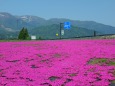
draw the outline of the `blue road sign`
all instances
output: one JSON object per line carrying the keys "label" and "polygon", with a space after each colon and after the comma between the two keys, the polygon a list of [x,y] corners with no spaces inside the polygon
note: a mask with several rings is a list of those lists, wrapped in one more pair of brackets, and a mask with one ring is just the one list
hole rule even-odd
{"label": "blue road sign", "polygon": [[70,22],[64,22],[64,28],[66,29],[70,29],[71,27]]}

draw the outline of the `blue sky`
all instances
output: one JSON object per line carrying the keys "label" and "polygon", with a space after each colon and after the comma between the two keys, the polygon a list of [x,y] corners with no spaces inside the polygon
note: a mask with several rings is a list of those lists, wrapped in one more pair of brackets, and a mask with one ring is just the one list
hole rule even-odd
{"label": "blue sky", "polygon": [[75,20],[88,21],[94,21],[108,25],[110,25],[115,26],[115,0],[0,0],[0,12],[8,12],[14,15],[33,15],[41,17],[46,19],[55,18],[66,18]]}

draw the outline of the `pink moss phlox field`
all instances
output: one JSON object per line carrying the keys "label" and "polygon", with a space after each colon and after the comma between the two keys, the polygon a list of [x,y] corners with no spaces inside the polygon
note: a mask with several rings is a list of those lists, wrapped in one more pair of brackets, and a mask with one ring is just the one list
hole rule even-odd
{"label": "pink moss phlox field", "polygon": [[96,64],[94,65],[88,64],[88,61],[93,58],[115,58],[115,40],[109,40],[105,39],[107,40],[55,40],[40,41],[36,41],[16,42],[0,42],[0,86],[109,86],[111,80],[115,80],[115,76],[111,73],[109,72],[115,70],[115,66],[103,66]]}

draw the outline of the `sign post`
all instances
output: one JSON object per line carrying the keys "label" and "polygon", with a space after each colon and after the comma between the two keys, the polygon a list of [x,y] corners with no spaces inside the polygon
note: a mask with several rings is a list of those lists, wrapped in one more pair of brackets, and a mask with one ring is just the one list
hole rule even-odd
{"label": "sign post", "polygon": [[94,36],[96,36],[96,31],[94,29]]}
{"label": "sign post", "polygon": [[65,23],[60,23],[60,38],[61,40],[61,35],[64,35],[64,30],[61,29],[63,24],[63,28],[66,29],[70,29],[71,27],[71,26],[70,22],[63,22]]}
{"label": "sign post", "polygon": [[61,38],[61,32],[62,24],[64,23],[60,23],[60,40]]}

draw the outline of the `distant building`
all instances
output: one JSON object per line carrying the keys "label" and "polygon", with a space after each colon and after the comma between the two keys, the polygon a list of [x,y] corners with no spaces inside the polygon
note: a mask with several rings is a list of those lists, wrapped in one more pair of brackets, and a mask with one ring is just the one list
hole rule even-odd
{"label": "distant building", "polygon": [[36,40],[36,36],[35,35],[31,35],[31,40]]}

